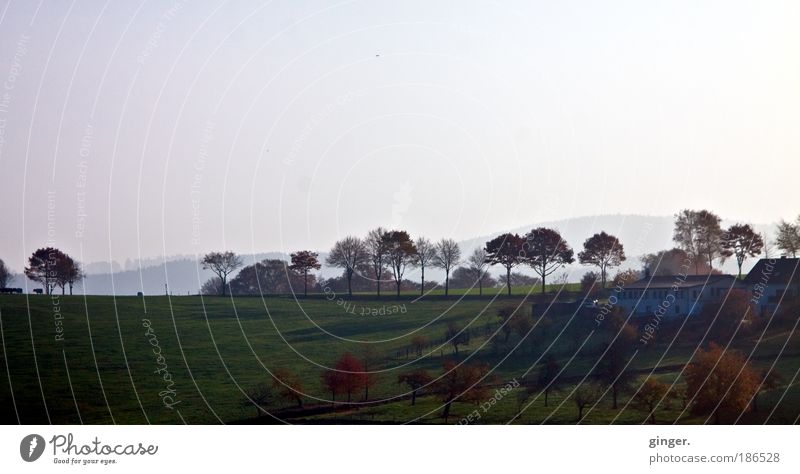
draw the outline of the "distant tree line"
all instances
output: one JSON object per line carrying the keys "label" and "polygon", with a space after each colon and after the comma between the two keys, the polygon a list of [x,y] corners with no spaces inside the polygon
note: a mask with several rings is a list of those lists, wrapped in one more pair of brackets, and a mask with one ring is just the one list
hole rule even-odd
{"label": "distant tree line", "polygon": [[[426,280],[426,269],[437,268],[445,271],[444,294],[448,296],[450,288],[477,288],[480,295],[488,287],[505,287],[510,296],[513,286],[531,286],[537,284],[545,291],[548,277],[576,260],[575,252],[556,229],[538,227],[523,235],[505,233],[493,238],[464,258],[457,241],[447,238],[434,242],[424,237],[414,238],[405,230],[389,230],[379,227],[367,233],[366,237],[347,236],[335,242],[326,259],[327,265],[343,269],[340,277],[321,279],[312,273],[321,269],[318,253],[306,249],[293,253],[289,261],[268,259],[245,266],[241,257],[230,251],[207,253],[201,261],[203,267],[216,275],[202,285],[201,292],[206,295],[291,293],[308,295],[308,291],[364,292],[374,290],[376,294],[392,289],[398,295],[404,291],[419,291],[421,295],[440,284]],[[734,257],[740,276],[746,259],[763,255],[768,258],[774,256],[776,247],[785,255],[796,257],[800,250],[800,216],[792,222],[780,221],[774,241],[756,232],[750,224],[736,223],[726,229],[721,228],[721,217],[709,211],[685,209],[676,214],[673,237],[676,247],[640,257],[641,263],[652,275],[697,274],[719,273],[714,265]],[[578,263],[597,268],[580,279],[584,291],[606,288],[610,279],[609,272],[626,260],[623,244],[613,235],[600,231],[586,239],[577,255]],[[23,272],[30,279],[41,284],[48,295],[59,286],[63,294],[84,276],[80,264],[61,250],[51,247],[36,249]],[[13,273],[0,261],[0,288],[6,287]],[[419,282],[412,282],[404,276],[409,268],[419,268]],[[489,268],[497,265],[505,271],[498,279],[490,275]],[[531,269],[539,278],[534,278],[514,270],[523,266]]]}

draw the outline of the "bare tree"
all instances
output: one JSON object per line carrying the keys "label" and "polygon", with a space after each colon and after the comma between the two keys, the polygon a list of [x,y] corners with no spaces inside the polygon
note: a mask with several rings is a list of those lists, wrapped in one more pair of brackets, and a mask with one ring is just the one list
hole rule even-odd
{"label": "bare tree", "polygon": [[424,237],[420,237],[415,240],[415,244],[417,251],[413,263],[421,269],[421,279],[420,294],[423,295],[425,287],[425,270],[426,266],[430,266],[434,262],[436,255],[436,246],[431,241]]}
{"label": "bare tree", "polygon": [[228,276],[235,270],[243,265],[242,259],[237,255],[231,251],[223,252],[212,252],[205,255],[202,261],[203,269],[209,269],[217,275],[222,281],[222,288],[221,295],[224,297],[226,289]]}
{"label": "bare tree", "polygon": [[352,277],[356,268],[367,260],[367,254],[365,246],[362,240],[354,236],[348,236],[335,243],[326,261],[328,265],[338,267],[344,269],[348,287],[348,294],[352,297]]}
{"label": "bare tree", "polygon": [[461,255],[460,248],[455,240],[443,238],[436,245],[436,251],[434,261],[434,265],[445,270],[446,274],[445,287],[445,296],[447,296],[449,291],[449,279],[450,271],[459,263]]}
{"label": "bare tree", "polygon": [[385,239],[386,229],[378,227],[369,231],[364,242],[365,249],[376,283],[377,296],[380,296],[382,275],[387,261],[387,243]]}
{"label": "bare tree", "polygon": [[488,271],[488,254],[485,248],[476,248],[468,259],[468,268],[470,272],[476,280],[479,286],[479,295],[482,295],[483,281],[487,271]]}

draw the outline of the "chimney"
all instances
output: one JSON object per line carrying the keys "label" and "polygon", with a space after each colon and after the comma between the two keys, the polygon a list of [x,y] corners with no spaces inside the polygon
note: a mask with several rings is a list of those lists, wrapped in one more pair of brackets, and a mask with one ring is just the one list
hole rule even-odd
{"label": "chimney", "polygon": [[645,266],[644,269],[644,278],[646,279],[650,279],[650,270],[648,266]]}

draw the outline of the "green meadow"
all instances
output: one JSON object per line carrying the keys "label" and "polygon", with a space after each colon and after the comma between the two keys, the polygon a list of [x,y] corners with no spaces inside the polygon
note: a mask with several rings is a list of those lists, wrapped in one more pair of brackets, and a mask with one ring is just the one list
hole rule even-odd
{"label": "green meadow", "polygon": [[[156,297],[60,296],[57,301],[42,295],[0,295],[1,340],[0,391],[3,423],[190,424],[243,423],[443,423],[441,399],[423,388],[412,407],[406,386],[397,383],[398,374],[422,367],[437,377],[445,359],[487,363],[492,369],[486,380],[492,404],[454,403],[448,423],[456,423],[472,414],[471,423],[575,424],[578,416],[572,388],[592,370],[600,340],[590,320],[570,314],[550,317],[546,331],[539,328],[540,318],[531,316],[534,331],[529,338],[505,337],[496,313],[509,305],[530,316],[530,305],[523,295],[498,296],[496,289],[483,296],[416,299],[410,296],[377,299],[363,296],[350,301],[320,297]],[[778,387],[759,395],[759,411],[743,414],[740,423],[794,423],[800,411],[800,386],[792,383],[800,365],[800,341],[792,326],[783,324],[735,340],[733,347],[751,357],[753,366],[765,369],[774,362],[783,379]],[[347,351],[359,356],[368,346],[373,356],[375,374],[368,401],[358,392],[347,405],[340,395],[334,407],[321,381],[322,372]],[[642,377],[652,372],[662,381],[681,386],[680,370],[691,357],[698,339],[662,337],[638,351],[629,368]],[[246,399],[255,387],[271,383],[270,370],[288,370],[303,382],[304,407],[301,411],[285,400],[275,399],[262,407],[269,416]],[[645,423],[648,414],[628,402],[630,394],[622,394],[617,410],[612,408],[609,391],[598,403],[587,406],[582,424]],[[546,407],[543,396],[532,393],[526,400],[519,396],[536,376],[544,353],[552,354],[563,368],[564,387],[549,395]],[[707,418],[693,416],[676,399],[656,410],[658,423],[705,423]],[[444,335],[452,325],[468,330],[469,340],[456,354]],[[410,344],[414,336],[422,336],[429,342],[419,355]],[[506,393],[495,391],[516,380],[521,386]]]}

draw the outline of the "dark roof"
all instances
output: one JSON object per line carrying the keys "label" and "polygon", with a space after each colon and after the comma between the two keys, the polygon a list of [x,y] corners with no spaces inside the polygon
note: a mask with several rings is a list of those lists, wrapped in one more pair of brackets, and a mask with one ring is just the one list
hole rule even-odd
{"label": "dark roof", "polygon": [[800,281],[800,258],[787,258],[783,257],[774,259],[760,259],[743,280],[749,284],[765,283],[770,284],[787,284],[793,281],[796,283]]}
{"label": "dark roof", "polygon": [[737,277],[730,275],[712,274],[714,275],[690,275],[686,276],[678,275],[654,276],[642,279],[626,285],[624,285],[624,289],[667,289],[676,284],[680,288],[688,288],[708,285],[722,281],[733,285]]}

